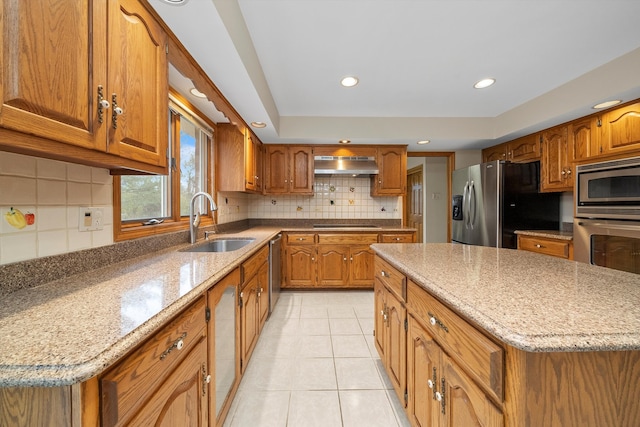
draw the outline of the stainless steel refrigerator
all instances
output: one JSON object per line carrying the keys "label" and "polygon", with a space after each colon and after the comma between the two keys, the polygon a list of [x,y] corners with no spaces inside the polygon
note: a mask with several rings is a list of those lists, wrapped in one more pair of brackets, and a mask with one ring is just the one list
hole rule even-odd
{"label": "stainless steel refrigerator", "polygon": [[502,161],[494,161],[455,170],[452,176],[452,242],[494,247],[517,248],[517,237],[514,230],[558,230],[560,225],[560,193],[539,193],[540,162],[514,163]]}

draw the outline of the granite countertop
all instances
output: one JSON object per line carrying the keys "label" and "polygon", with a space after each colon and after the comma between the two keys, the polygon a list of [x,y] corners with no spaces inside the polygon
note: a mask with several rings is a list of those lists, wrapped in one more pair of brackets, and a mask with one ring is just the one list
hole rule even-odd
{"label": "granite countertop", "polygon": [[443,243],[439,244],[412,244],[372,245],[374,251],[397,267],[414,281],[454,310],[506,344],[526,351],[537,352],[640,350],[640,275],[610,269],[525,251]]}
{"label": "granite countertop", "polygon": [[569,241],[573,240],[573,233],[571,232],[555,230],[517,230],[513,233],[530,236],[548,238],[552,239],[565,240]]}
{"label": "granite countertop", "polygon": [[239,250],[223,253],[180,252],[187,244],[173,247],[144,256],[9,294],[3,298],[0,308],[0,332],[4,338],[0,351],[0,386],[60,386],[78,383],[97,375],[147,338],[160,327],[198,298],[213,284],[221,279],[266,243],[282,229],[278,227],[255,227],[238,233],[218,235],[214,237],[254,237],[255,241]]}

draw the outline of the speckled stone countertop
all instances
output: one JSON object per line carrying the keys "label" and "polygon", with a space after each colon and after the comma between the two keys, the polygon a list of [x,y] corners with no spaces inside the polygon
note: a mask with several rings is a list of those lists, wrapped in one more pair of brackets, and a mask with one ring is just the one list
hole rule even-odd
{"label": "speckled stone countertop", "polygon": [[527,351],[536,352],[640,350],[640,275],[633,274],[530,252],[455,244],[373,244],[372,249],[454,310],[506,344]]}
{"label": "speckled stone countertop", "polygon": [[222,253],[179,252],[188,244],[173,247],[144,256],[12,293],[2,298],[0,309],[0,330],[3,340],[0,350],[0,386],[58,386],[79,383],[102,372],[204,293],[209,288],[265,244],[280,231],[281,227],[255,227],[245,231],[213,237],[254,237],[255,241],[237,251]]}
{"label": "speckled stone countertop", "polygon": [[553,230],[517,230],[513,233],[524,235],[536,237],[540,237],[553,239],[564,240],[573,240],[573,234],[572,232]]}

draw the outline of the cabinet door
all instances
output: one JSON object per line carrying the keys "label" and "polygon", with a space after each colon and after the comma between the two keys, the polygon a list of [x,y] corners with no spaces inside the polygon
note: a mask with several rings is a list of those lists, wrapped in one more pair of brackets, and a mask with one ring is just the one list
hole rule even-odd
{"label": "cabinet door", "polygon": [[507,154],[508,160],[515,162],[527,162],[537,160],[541,158],[540,147],[540,136],[537,134],[531,134],[507,143]]}
{"label": "cabinet door", "polygon": [[616,153],[634,151],[640,149],[640,103],[635,103],[630,105],[617,108],[602,115],[602,145],[604,153]]}
{"label": "cabinet door", "polygon": [[349,250],[348,246],[332,246],[318,245],[317,266],[318,286],[325,287],[342,287],[347,286],[349,262],[348,263]]}
{"label": "cabinet door", "polygon": [[443,396],[440,405],[443,421],[443,426],[470,426],[501,427],[504,423],[503,415],[500,411],[487,397],[484,392],[443,352],[442,357],[443,362],[442,375],[440,380],[439,389]]}
{"label": "cabinet door", "polygon": [[436,394],[439,377],[439,368],[441,353],[440,347],[412,316],[408,316],[407,359],[407,413],[410,421],[413,426],[425,427],[436,426],[440,417],[436,398]]}
{"label": "cabinet door", "polygon": [[18,131],[88,148],[106,151],[106,133],[108,116],[103,124],[98,122],[97,101],[98,85],[107,86],[106,47],[106,2],[94,2],[90,0],[32,0],[14,2],[4,1],[2,5],[2,61],[0,126]]}
{"label": "cabinet door", "polygon": [[507,144],[505,143],[503,144],[499,144],[482,150],[483,162],[489,162],[497,160],[507,160]]}
{"label": "cabinet door", "polygon": [[265,192],[271,194],[285,193],[288,192],[289,186],[289,173],[287,163],[288,160],[286,147],[274,145],[267,145],[265,163]]}
{"label": "cabinet door", "polygon": [[[108,2],[109,8],[108,48],[109,80],[106,88],[108,101],[112,104],[105,119],[109,127],[108,144],[108,151],[119,156],[163,167],[167,165],[168,123],[168,76],[167,37],[160,26],[138,0],[114,0]],[[117,108],[121,108],[122,114],[115,114]]]}
{"label": "cabinet door", "polygon": [[269,282],[269,272],[268,263],[263,263],[257,274],[258,281],[257,286],[257,302],[258,306],[257,310],[258,314],[258,331],[261,332],[269,313]]}
{"label": "cabinet door", "polygon": [[541,191],[570,191],[573,187],[573,183],[571,170],[571,166],[568,161],[568,130],[567,126],[561,126],[542,132],[543,142],[543,154],[541,164]]}
{"label": "cabinet door", "polygon": [[367,244],[362,246],[352,246],[350,252],[349,286],[366,287],[373,287],[374,267],[374,254]]}
{"label": "cabinet door", "polygon": [[264,169],[263,165],[264,149],[263,145],[257,141],[253,141],[254,145],[254,162],[255,184],[255,191],[259,193],[263,193],[264,183]]}
{"label": "cabinet door", "polygon": [[406,147],[393,147],[389,148],[378,148],[377,161],[379,170],[379,174],[372,177],[371,192],[373,196],[390,196],[395,195],[399,196],[405,194],[406,184]]}
{"label": "cabinet door", "polygon": [[139,426],[146,426],[171,427],[175,426],[196,427],[204,427],[208,425],[208,407],[207,400],[209,393],[209,380],[206,361],[207,355],[206,341],[203,337],[200,342],[168,378],[160,386],[156,392],[127,425],[132,427]]}
{"label": "cabinet door", "polygon": [[314,246],[288,246],[286,250],[286,263],[287,267],[286,276],[286,285],[290,287],[314,287],[316,283],[316,262],[315,255],[316,251]]}
{"label": "cabinet door", "polygon": [[242,361],[241,366],[242,372],[244,372],[256,343],[258,335],[257,290],[258,277],[255,274],[247,283],[245,283],[240,295],[241,301],[241,349]]}
{"label": "cabinet door", "polygon": [[405,327],[406,317],[406,309],[401,302],[389,293],[386,298],[387,312],[387,318],[386,355],[386,362],[387,372],[396,392],[399,397],[402,404],[406,407],[406,402],[404,396],[406,385],[406,331]]}
{"label": "cabinet door", "polygon": [[569,127],[569,140],[568,145],[569,151],[568,155],[569,161],[585,159],[599,155],[600,151],[599,140],[599,130],[596,125],[597,119],[593,117],[588,117],[572,122]]}
{"label": "cabinet door", "polygon": [[385,345],[387,330],[386,298],[387,292],[384,286],[377,276],[374,279],[374,327],[375,345],[383,364],[386,359],[386,347]]}
{"label": "cabinet door", "polygon": [[289,166],[290,170],[289,189],[289,193],[302,194],[313,194],[313,155],[311,147],[289,147]]}

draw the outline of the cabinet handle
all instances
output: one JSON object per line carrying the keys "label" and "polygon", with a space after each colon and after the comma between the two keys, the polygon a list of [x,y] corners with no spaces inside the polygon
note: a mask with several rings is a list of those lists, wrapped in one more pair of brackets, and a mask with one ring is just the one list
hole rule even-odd
{"label": "cabinet handle", "polygon": [[345,257],[343,257],[343,261],[345,261],[346,263],[347,259],[346,257]]}
{"label": "cabinet handle", "polygon": [[432,379],[428,380],[428,385],[431,390],[432,388],[432,400],[436,400],[436,396],[437,390],[436,392],[437,376],[437,371],[435,367],[433,367],[433,370]]}
{"label": "cabinet handle", "polygon": [[440,396],[437,400],[441,402],[441,410],[442,414],[445,414],[446,412],[445,408],[446,404],[445,395],[445,386],[446,388],[445,380],[443,377],[441,380],[441,389]]}
{"label": "cabinet handle", "polygon": [[303,241],[306,239],[304,238],[300,238],[302,237],[296,239],[299,241]]}
{"label": "cabinet handle", "polygon": [[205,396],[207,391],[207,387],[208,385],[211,381],[211,375],[207,373],[206,369],[206,365],[203,363],[201,366],[201,371],[203,383],[202,381],[202,396]]}
{"label": "cabinet handle", "polygon": [[350,261],[353,262],[353,256],[350,256]]}
{"label": "cabinet handle", "polygon": [[566,175],[566,171],[563,169],[561,172],[562,175]]}
{"label": "cabinet handle", "polygon": [[110,106],[109,102],[105,99],[104,98],[104,94],[102,85],[98,85],[97,91],[98,111],[97,110],[98,117],[98,121],[99,123],[103,123],[104,113],[103,109],[108,109]]}
{"label": "cabinet handle", "polygon": [[446,332],[448,333],[449,331],[447,326],[439,319],[434,315],[428,311],[429,321],[432,326],[438,326]]}
{"label": "cabinet handle", "polygon": [[187,334],[185,331],[178,339],[174,341],[174,343],[161,354],[160,359],[160,360],[164,360],[169,354],[171,352],[175,349],[180,350],[184,347],[184,338],[186,338]]}
{"label": "cabinet handle", "polygon": [[540,244],[535,244],[535,247],[538,248],[546,248],[542,245]]}
{"label": "cabinet handle", "polygon": [[566,172],[568,174],[566,175],[571,175],[572,172],[570,168],[568,168]]}
{"label": "cabinet handle", "polygon": [[112,112],[112,125],[113,129],[117,129],[117,118],[118,116],[123,114],[123,109],[118,106],[117,101],[117,96],[114,92],[114,94],[112,94],[112,103],[113,107]]}
{"label": "cabinet handle", "polygon": [[390,277],[390,274],[386,272],[383,270],[381,270],[381,276],[384,277]]}

